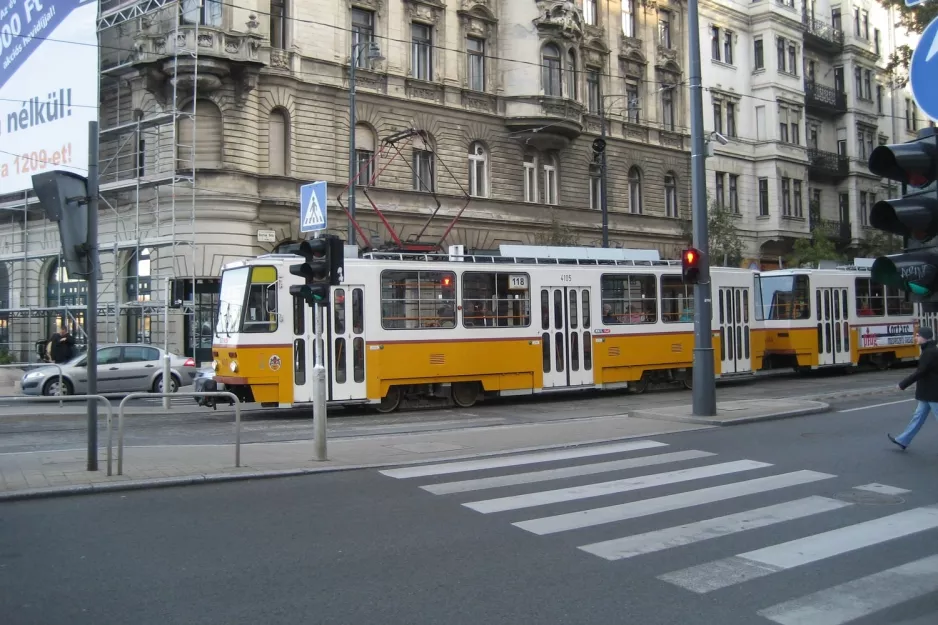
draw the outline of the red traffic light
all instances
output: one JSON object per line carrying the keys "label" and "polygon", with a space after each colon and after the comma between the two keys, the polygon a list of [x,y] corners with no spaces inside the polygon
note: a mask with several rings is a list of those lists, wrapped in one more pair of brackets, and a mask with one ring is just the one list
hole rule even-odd
{"label": "red traffic light", "polygon": [[699,250],[695,248],[689,248],[682,251],[682,279],[685,284],[695,284],[699,282],[700,276],[700,269],[699,265],[701,261],[701,254]]}
{"label": "red traffic light", "polygon": [[697,251],[693,249],[689,249],[684,251],[684,263],[691,265],[696,263],[698,256]]}

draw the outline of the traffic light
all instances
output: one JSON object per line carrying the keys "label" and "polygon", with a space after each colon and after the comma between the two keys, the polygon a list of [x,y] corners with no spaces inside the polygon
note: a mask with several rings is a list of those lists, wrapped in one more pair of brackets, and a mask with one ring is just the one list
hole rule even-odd
{"label": "traffic light", "polygon": [[695,284],[699,283],[700,273],[701,254],[699,250],[695,248],[689,248],[682,251],[682,279],[685,284]]}
{"label": "traffic light", "polygon": [[88,280],[92,270],[96,271],[98,278],[103,277],[96,250],[94,259],[88,247],[88,211],[89,203],[87,178],[71,172],[56,170],[32,175],[33,188],[47,219],[57,223],[62,247],[62,255],[67,270],[70,276]]}
{"label": "traffic light", "polygon": [[916,299],[933,298],[938,292],[938,241],[934,240],[938,233],[938,146],[938,137],[933,127],[921,130],[916,140],[901,144],[878,146],[869,157],[869,169],[871,173],[902,184],[903,197],[878,201],[870,208],[869,223],[873,228],[904,237],[904,253],[880,257],[874,261],[871,272],[873,281],[916,295]]}
{"label": "traffic light", "polygon": [[305,263],[290,266],[290,273],[302,277],[305,281],[305,285],[295,285],[290,287],[290,294],[297,297],[301,297],[311,306],[315,304],[326,306],[329,302],[330,286],[340,285],[344,268],[344,245],[342,240],[334,235],[328,235],[322,238],[307,240],[300,243],[295,253],[305,258]]}

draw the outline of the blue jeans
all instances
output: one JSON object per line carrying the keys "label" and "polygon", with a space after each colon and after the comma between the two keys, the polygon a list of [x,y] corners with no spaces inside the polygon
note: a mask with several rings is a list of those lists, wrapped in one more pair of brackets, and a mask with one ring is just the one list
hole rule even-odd
{"label": "blue jeans", "polygon": [[938,402],[934,402],[918,401],[917,407],[910,422],[905,431],[896,437],[895,440],[904,446],[908,446],[924,424],[930,412],[934,411],[937,420],[938,418]]}

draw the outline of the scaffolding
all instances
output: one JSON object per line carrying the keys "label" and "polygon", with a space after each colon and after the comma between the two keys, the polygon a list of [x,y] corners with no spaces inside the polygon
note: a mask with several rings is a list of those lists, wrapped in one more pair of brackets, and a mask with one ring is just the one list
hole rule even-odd
{"label": "scaffolding", "polygon": [[[98,337],[101,342],[121,342],[121,317],[135,316],[138,330],[133,336],[128,324],[126,341],[164,342],[171,331],[169,311],[191,317],[190,336],[181,336],[182,345],[190,344],[195,355],[197,333],[196,310],[196,104],[198,97],[199,28],[205,8],[202,0],[101,0],[97,22],[99,76],[100,214],[100,250],[104,279],[99,287]],[[31,189],[0,200],[0,261],[7,284],[0,297],[0,341],[5,340],[14,359],[36,360],[39,343],[47,338],[52,322],[70,324],[82,340],[87,297],[86,282],[69,279],[65,271],[57,230],[44,216]],[[163,54],[150,54],[135,43],[140,32],[156,32],[166,40]],[[57,260],[54,287],[51,273],[53,259]],[[162,336],[153,336],[151,326],[160,328]]]}

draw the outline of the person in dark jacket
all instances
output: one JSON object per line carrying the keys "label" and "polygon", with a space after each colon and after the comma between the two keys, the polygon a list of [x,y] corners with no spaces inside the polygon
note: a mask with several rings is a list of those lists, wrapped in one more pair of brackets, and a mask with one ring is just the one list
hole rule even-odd
{"label": "person in dark jacket", "polygon": [[938,419],[938,353],[932,330],[926,327],[921,327],[916,336],[916,341],[921,347],[921,353],[918,362],[917,370],[899,383],[898,388],[903,390],[916,383],[915,398],[918,402],[911,421],[904,432],[896,437],[886,434],[890,441],[905,450],[924,424],[930,412],[934,412]]}

